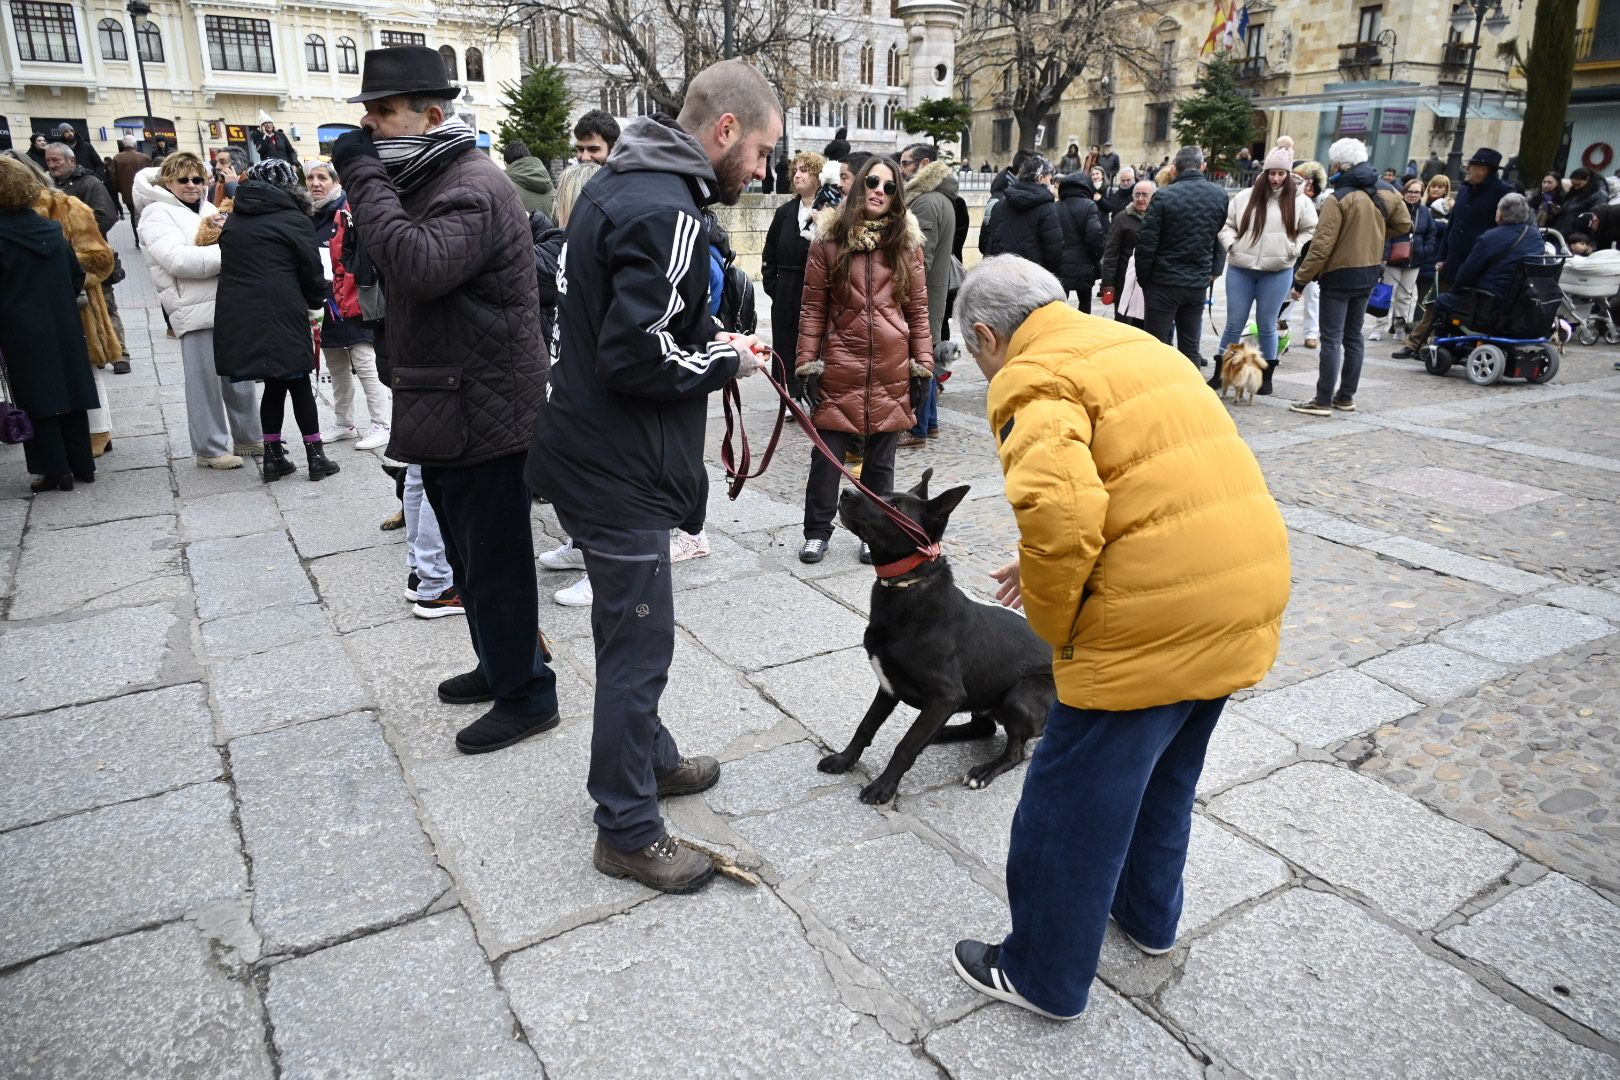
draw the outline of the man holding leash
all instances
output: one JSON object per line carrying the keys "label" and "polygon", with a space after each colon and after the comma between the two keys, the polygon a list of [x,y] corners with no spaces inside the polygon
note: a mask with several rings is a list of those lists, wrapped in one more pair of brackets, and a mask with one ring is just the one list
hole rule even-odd
{"label": "man holding leash", "polygon": [[718,200],[733,205],[750,179],[762,177],[784,126],[778,96],[756,69],[739,59],[714,64],[691,80],[679,118],[644,117],[629,121],[602,171],[590,180],[573,208],[558,268],[558,353],[525,475],[533,491],[550,500],[584,559],[594,592],[592,621],[597,673],[589,792],[598,805],[594,865],[604,874],[633,879],[669,893],[702,887],[715,873],[710,858],[675,844],[664,829],[657,798],[703,791],[718,781],[719,763],[711,757],[683,759],[657,711],[675,649],[669,532],[701,513],[708,487],[702,452],[708,395],[734,378],[769,366],[769,352],[754,338],[721,333],[709,313],[709,239],[702,208]]}
{"label": "man holding leash", "polygon": [[1255,460],[1224,408],[1181,354],[1132,328],[1070,309],[1058,279],[1032,263],[1006,256],[986,259],[963,280],[956,311],[970,351],[989,380],[988,409],[1020,534],[1019,558],[996,572],[1003,604],[1025,608],[1031,627],[1052,647],[1058,698],[1031,761],[1012,828],[1007,877],[1013,931],[998,944],[960,940],[952,958],[958,974],[979,992],[1053,1019],[1074,1019],[1084,1010],[1110,916],[1143,952],[1162,954],[1175,945],[1195,789],[1209,739],[1229,693],[1259,683],[1275,661],[1291,577],[1286,529]]}

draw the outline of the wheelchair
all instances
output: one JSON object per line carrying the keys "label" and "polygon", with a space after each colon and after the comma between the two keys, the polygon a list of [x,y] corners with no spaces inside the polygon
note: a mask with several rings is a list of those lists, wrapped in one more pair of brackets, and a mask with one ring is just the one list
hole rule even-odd
{"label": "wheelchair", "polygon": [[1519,265],[1513,284],[1505,297],[1470,289],[1459,290],[1456,304],[1436,331],[1434,339],[1419,351],[1428,373],[1442,377],[1459,363],[1470,382],[1484,387],[1506,378],[1524,379],[1528,383],[1548,383],[1558,372],[1562,349],[1557,340],[1558,314],[1564,299],[1558,282],[1565,256],[1533,256]]}

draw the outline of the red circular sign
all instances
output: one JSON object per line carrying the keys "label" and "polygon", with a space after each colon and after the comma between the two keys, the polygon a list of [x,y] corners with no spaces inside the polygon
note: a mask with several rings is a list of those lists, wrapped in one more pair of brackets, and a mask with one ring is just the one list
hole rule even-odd
{"label": "red circular sign", "polygon": [[1608,168],[1614,157],[1614,150],[1608,143],[1598,142],[1590,145],[1584,152],[1581,158],[1583,165],[1593,170],[1600,172]]}

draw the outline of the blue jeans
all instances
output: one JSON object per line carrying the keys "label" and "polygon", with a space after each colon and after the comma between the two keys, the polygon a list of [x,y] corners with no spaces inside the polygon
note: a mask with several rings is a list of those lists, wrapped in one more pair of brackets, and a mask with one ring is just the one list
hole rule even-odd
{"label": "blue jeans", "polygon": [[1080,1013],[1086,1005],[1110,914],[1135,939],[1154,948],[1173,945],[1182,906],[1182,881],[1196,787],[1209,739],[1227,699],[1191,701],[1126,712],[1083,710],[1055,703],[1033,755],[1012,827],[1007,877],[1013,931],[1001,944],[1000,963],[1019,993],[1044,1010],[1064,1016]]}
{"label": "blue jeans", "polygon": [[1255,308],[1255,321],[1257,326],[1260,350],[1268,363],[1276,361],[1278,352],[1277,320],[1293,279],[1290,268],[1269,272],[1240,268],[1229,264],[1226,275],[1226,325],[1219,344],[1220,355],[1243,336],[1251,308]]}
{"label": "blue jeans", "polygon": [[423,491],[421,465],[408,465],[403,494],[403,504],[406,526],[406,560],[408,569],[417,574],[420,582],[416,592],[425,599],[435,599],[453,584],[452,571],[445,552],[445,546],[437,518]]}
{"label": "blue jeans", "polygon": [[1363,325],[1371,289],[1350,293],[1333,291],[1323,288],[1320,302],[1321,334],[1319,358],[1319,376],[1315,396],[1316,404],[1329,405],[1336,398],[1353,399],[1358,388],[1364,357]]}
{"label": "blue jeans", "polygon": [[917,424],[910,430],[910,434],[920,437],[925,437],[929,431],[938,429],[938,379],[930,379],[928,383],[928,392],[924,403],[916,412]]}

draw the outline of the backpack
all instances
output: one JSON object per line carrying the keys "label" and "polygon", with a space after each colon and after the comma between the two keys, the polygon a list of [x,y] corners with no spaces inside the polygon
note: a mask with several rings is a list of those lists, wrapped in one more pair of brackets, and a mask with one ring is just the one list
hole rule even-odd
{"label": "backpack", "polygon": [[1550,336],[1557,325],[1558,313],[1563,301],[1563,295],[1559,282],[1563,261],[1561,257],[1531,256],[1519,264],[1515,284],[1509,294],[1511,300],[1507,317],[1508,333],[1514,337],[1530,339]]}
{"label": "backpack", "polygon": [[347,245],[352,224],[352,215],[346,206],[335,214],[336,230],[330,242],[330,258],[332,269],[332,289],[334,314],[339,319],[359,319],[362,315],[358,280],[344,259],[349,253]]}
{"label": "backpack", "polygon": [[757,328],[754,287],[749,275],[740,267],[733,264],[724,269],[724,283],[720,308],[717,318],[728,332],[752,335]]}

